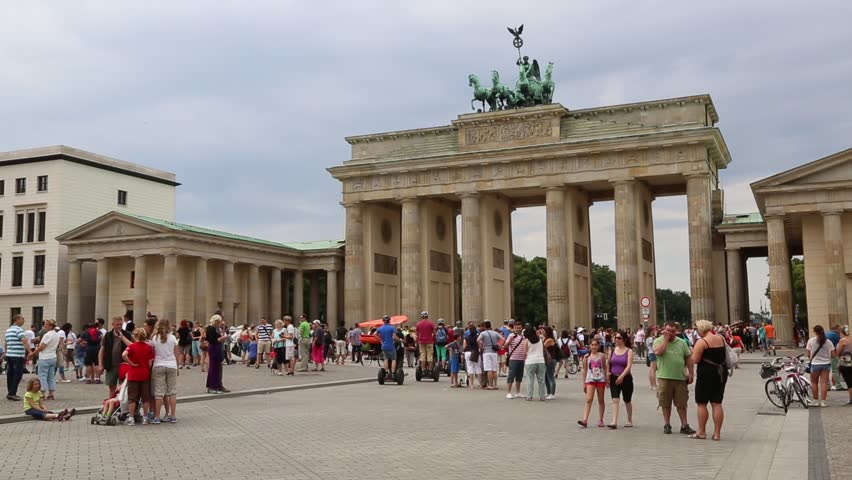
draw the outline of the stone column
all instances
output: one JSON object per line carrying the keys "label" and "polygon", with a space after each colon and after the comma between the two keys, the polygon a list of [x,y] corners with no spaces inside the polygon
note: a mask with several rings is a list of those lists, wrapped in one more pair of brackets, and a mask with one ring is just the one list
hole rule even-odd
{"label": "stone column", "polygon": [[749,293],[748,268],[748,256],[740,254],[742,261],[741,265],[742,277],[742,292],[741,299],[742,311],[745,317],[743,320],[750,321],[750,302]]}
{"label": "stone column", "polygon": [[270,303],[269,301],[270,316],[272,321],[282,318],[282,308],[281,304],[282,296],[282,287],[281,283],[282,272],[280,268],[272,267],[270,273]]}
{"label": "stone column", "polygon": [[472,321],[477,323],[483,319],[482,290],[482,264],[480,220],[480,199],[478,194],[474,193],[461,194],[462,236],[462,319],[466,323]]}
{"label": "stone column", "polygon": [[735,323],[741,321],[748,321],[747,313],[743,311],[743,302],[741,296],[748,294],[742,283],[743,276],[742,267],[742,260],[740,250],[736,248],[726,249],[728,302],[729,310],[729,323]]}
{"label": "stone column", "polygon": [[705,320],[715,323],[712,269],[712,239],[710,189],[710,178],[708,173],[687,175],[688,226],[690,263],[690,288],[692,321]]}
{"label": "stone column", "polygon": [[[304,285],[303,270],[295,270],[293,277],[294,288],[293,291],[293,314],[295,318],[304,313],[306,313],[304,309]],[[313,321],[313,318],[309,319]]]}
{"label": "stone column", "polygon": [[555,326],[558,331],[568,328],[570,307],[569,302],[569,280],[568,275],[570,266],[568,257],[566,215],[565,208],[565,190],[561,187],[551,187],[546,189],[546,230],[547,292],[547,305],[548,323]]}
{"label": "stone column", "polygon": [[203,326],[208,317],[207,294],[207,276],[208,258],[201,257],[196,260],[195,277],[194,309],[193,320],[200,322]]}
{"label": "stone column", "polygon": [[411,319],[419,319],[419,312],[423,310],[422,295],[421,254],[421,227],[420,200],[416,198],[404,198],[402,202],[401,227],[401,313]]}
{"label": "stone column", "polygon": [[327,274],[326,287],[326,322],[332,327],[340,326],[342,323],[338,321],[337,308],[338,301],[337,294],[338,290],[337,285],[337,270],[330,268],[326,270]]}
{"label": "stone column", "polygon": [[223,265],[222,309],[223,318],[227,325],[235,325],[234,313],[235,289],[235,263],[232,261],[225,261]]}
{"label": "stone column", "polygon": [[842,223],[842,210],[822,212],[824,231],[826,278],[826,287],[827,307],[829,328],[835,325],[848,325],[848,314],[845,265],[843,246]]}
{"label": "stone column", "polygon": [[80,260],[69,261],[68,272],[68,291],[67,314],[67,320],[73,327],[74,331],[78,331],[82,325],[81,320],[81,286],[82,264]]}
{"label": "stone column", "polygon": [[784,216],[767,216],[764,217],[767,227],[770,298],[772,320],[776,334],[776,341],[781,344],[790,344],[792,340],[792,330],[793,326],[792,315],[792,299],[791,258],[789,252],[785,233]]}
{"label": "stone column", "polygon": [[147,317],[147,308],[148,304],[147,291],[147,261],[145,255],[138,255],[134,257],[134,302],[133,306],[134,324],[138,327],[142,327]]}
{"label": "stone column", "polygon": [[615,213],[616,291],[618,328],[623,329],[629,328],[634,329],[640,325],[639,304],[639,254],[637,242],[637,212],[636,205],[637,197],[636,192],[637,188],[635,180],[614,181]]}
{"label": "stone column", "polygon": [[309,276],[310,291],[309,294],[309,307],[310,317],[313,319],[319,319],[320,315],[319,304],[319,275],[318,271],[310,271]]}
{"label": "stone column", "polygon": [[[365,321],[365,292],[366,288],[365,281],[364,256],[363,211],[361,204],[346,204],[346,229],[345,252],[344,289],[344,318],[354,323]],[[295,310],[295,302],[293,316],[297,316],[303,312]]]}
{"label": "stone column", "polygon": [[257,324],[262,315],[261,308],[261,294],[260,287],[259,266],[256,264],[249,264],[248,287],[248,323]]}
{"label": "stone column", "polygon": [[163,317],[168,319],[173,323],[178,322],[177,315],[177,265],[178,257],[174,254],[166,254],[164,257],[163,282],[164,290]]}
{"label": "stone column", "polygon": [[287,315],[291,315],[295,320],[297,316],[290,306],[290,297],[289,290],[291,282],[289,274],[286,270],[282,270],[282,280],[283,284],[282,295],[282,310],[283,314]]}
{"label": "stone column", "polygon": [[110,271],[109,258],[103,257],[97,259],[96,286],[95,317],[105,319],[109,324],[109,297]]}

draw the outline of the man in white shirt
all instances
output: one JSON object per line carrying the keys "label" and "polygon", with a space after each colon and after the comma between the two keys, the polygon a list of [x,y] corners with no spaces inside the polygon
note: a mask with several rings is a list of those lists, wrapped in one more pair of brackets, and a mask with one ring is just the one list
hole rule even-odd
{"label": "man in white shirt", "polygon": [[288,315],[283,318],[285,325],[285,330],[284,337],[285,341],[284,344],[286,356],[288,362],[286,375],[294,375],[295,363],[296,360],[295,353],[296,342],[295,344],[296,329],[293,325],[293,321],[291,316]]}

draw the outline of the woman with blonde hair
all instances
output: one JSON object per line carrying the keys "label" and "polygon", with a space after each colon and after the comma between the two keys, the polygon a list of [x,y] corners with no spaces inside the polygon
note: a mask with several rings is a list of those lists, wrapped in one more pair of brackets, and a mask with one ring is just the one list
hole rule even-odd
{"label": "woman with blonde hair", "polygon": [[176,382],[178,374],[178,368],[177,359],[181,354],[176,337],[171,332],[171,322],[165,318],[160,318],[155,327],[155,333],[151,342],[155,354],[153,368],[154,416],[152,423],[157,424],[161,423],[160,414],[161,409],[165,404],[165,415],[161,421],[176,423],[175,413],[176,403]]}
{"label": "woman with blonde hair", "polygon": [[692,359],[697,368],[695,386],[695,399],[698,411],[698,431],[688,437],[696,439],[706,439],[706,427],[709,417],[707,403],[711,404],[714,426],[713,440],[720,440],[721,429],[724,419],[724,412],[722,405],[728,373],[725,363],[726,359],[725,341],[723,337],[714,333],[712,323],[705,320],[698,320],[695,325],[700,338],[695,343],[692,354]]}
{"label": "woman with blonde hair", "polygon": [[207,372],[207,393],[216,394],[227,392],[222,383],[222,368],[223,354],[222,343],[228,336],[227,332],[221,335],[218,326],[222,322],[222,318],[218,310],[211,318],[205,332],[205,340],[207,344],[208,365]]}

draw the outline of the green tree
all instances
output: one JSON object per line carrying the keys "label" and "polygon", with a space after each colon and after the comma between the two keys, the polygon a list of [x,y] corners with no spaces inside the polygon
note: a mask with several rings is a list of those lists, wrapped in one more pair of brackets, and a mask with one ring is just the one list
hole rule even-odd
{"label": "green tree", "polygon": [[691,324],[691,299],[689,294],[683,291],[673,291],[670,289],[656,289],[656,295],[657,317],[659,323],[666,321],[676,321],[685,324]]}
{"label": "green tree", "polygon": [[513,255],[514,267],[514,294],[515,314],[518,319],[524,322],[529,322],[533,324],[547,322],[547,285],[546,258],[536,257],[528,261],[524,257]]}
{"label": "green tree", "polygon": [[[592,289],[593,315],[601,317],[606,313],[607,323],[615,324],[616,320],[617,311],[616,302],[616,273],[609,266],[592,263]],[[579,324],[585,324],[581,320]]]}

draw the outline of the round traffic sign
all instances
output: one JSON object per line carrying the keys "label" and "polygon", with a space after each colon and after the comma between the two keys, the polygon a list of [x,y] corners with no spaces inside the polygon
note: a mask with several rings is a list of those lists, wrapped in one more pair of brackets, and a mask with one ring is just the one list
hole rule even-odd
{"label": "round traffic sign", "polygon": [[643,307],[648,307],[651,305],[651,301],[649,297],[645,296],[642,296],[640,300],[640,305]]}

